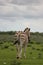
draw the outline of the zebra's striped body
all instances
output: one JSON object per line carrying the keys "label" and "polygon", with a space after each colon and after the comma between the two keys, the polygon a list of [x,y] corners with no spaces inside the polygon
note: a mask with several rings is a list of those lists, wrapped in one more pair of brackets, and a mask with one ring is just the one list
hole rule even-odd
{"label": "zebra's striped body", "polygon": [[28,42],[28,37],[30,37],[30,32],[29,28],[27,28],[23,31],[20,31],[16,33],[16,42],[17,54],[17,58],[21,58],[22,54],[22,46],[24,49],[24,56],[26,59],[26,49]]}

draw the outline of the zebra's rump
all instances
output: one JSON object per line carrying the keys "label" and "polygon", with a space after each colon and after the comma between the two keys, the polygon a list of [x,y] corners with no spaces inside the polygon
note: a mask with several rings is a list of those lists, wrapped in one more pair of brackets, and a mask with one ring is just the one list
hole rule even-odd
{"label": "zebra's rump", "polygon": [[28,37],[25,33],[21,33],[20,36],[20,40],[24,41],[28,41]]}
{"label": "zebra's rump", "polygon": [[18,42],[19,44],[22,40],[22,42],[28,42],[28,37],[26,33],[24,32],[17,32],[15,35],[15,39],[16,43],[15,41],[16,44]]}

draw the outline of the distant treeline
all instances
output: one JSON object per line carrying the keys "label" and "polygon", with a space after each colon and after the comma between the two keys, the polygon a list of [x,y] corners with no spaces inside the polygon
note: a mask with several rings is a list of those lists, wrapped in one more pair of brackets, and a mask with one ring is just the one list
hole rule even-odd
{"label": "distant treeline", "polygon": [[11,31],[3,32],[5,31],[1,32],[0,30],[0,34],[8,34],[12,35],[16,33],[16,31]]}
{"label": "distant treeline", "polygon": [[[16,31],[12,31],[2,32],[0,30],[0,43],[1,41],[8,42],[14,42],[15,40],[15,35]],[[30,32],[30,40],[35,42],[42,43],[43,43],[43,31],[42,33],[38,32]]]}
{"label": "distant treeline", "polygon": [[39,33],[41,32],[31,32],[31,35],[39,35],[43,36],[43,32]]}
{"label": "distant treeline", "polygon": [[[1,32],[0,30],[0,34],[11,34],[11,35],[16,33],[16,31],[11,31],[3,32],[5,31]],[[42,35],[43,37],[43,32],[39,33],[41,32],[30,32],[32,36],[33,35]]]}

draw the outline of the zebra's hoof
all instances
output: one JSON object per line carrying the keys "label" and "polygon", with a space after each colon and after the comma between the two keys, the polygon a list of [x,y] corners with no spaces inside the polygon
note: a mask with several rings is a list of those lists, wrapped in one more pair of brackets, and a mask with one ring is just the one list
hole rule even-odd
{"label": "zebra's hoof", "polygon": [[16,58],[19,59],[19,57]]}

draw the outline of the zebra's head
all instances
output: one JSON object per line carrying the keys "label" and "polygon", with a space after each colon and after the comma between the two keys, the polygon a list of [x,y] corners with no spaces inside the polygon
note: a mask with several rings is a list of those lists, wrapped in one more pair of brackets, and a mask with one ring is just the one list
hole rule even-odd
{"label": "zebra's head", "polygon": [[27,34],[28,38],[28,42],[30,42],[30,28],[26,27],[28,28],[25,28],[24,32]]}
{"label": "zebra's head", "polygon": [[28,28],[25,28],[24,32],[29,33],[30,32],[30,28],[26,27]]}

